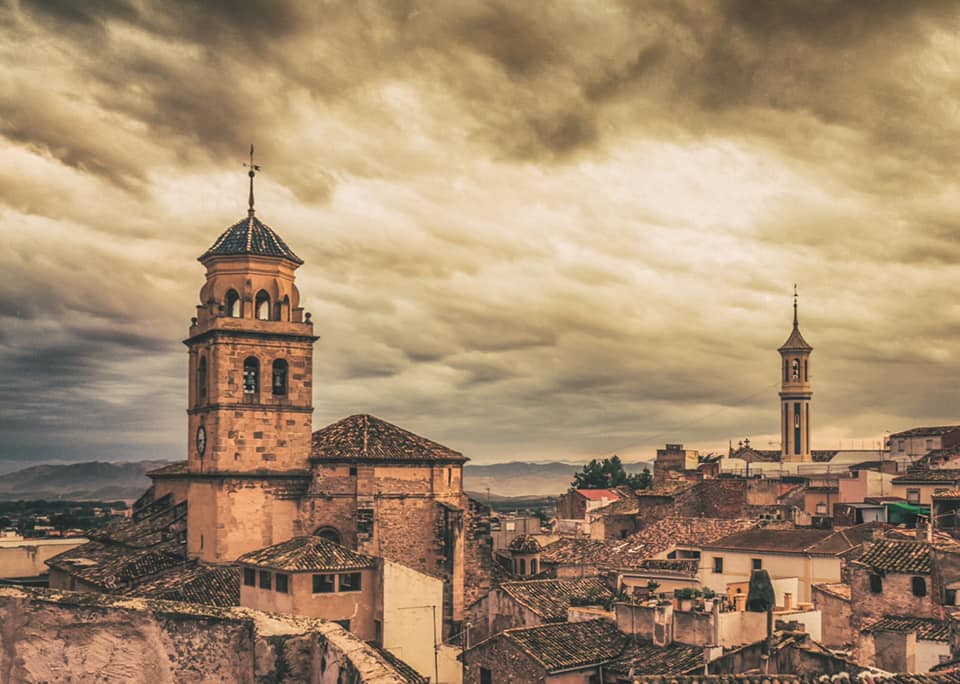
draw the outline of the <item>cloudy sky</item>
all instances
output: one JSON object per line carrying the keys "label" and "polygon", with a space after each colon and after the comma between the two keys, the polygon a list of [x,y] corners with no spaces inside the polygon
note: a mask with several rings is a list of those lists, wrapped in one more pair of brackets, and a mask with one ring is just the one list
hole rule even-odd
{"label": "cloudy sky", "polygon": [[960,261],[958,183],[960,139],[960,9],[955,2],[514,2],[195,2],[6,0],[0,12],[0,461],[185,458],[186,333],[204,274],[196,259],[226,227],[246,214],[246,148],[254,141],[263,171],[257,182],[257,211],[305,261],[297,281],[316,324],[315,427],[357,412],[372,413],[463,451],[479,463],[516,459],[573,461],[612,453],[640,459],[668,440],[708,449],[748,436],[759,446],[777,439],[778,347],[790,333],[792,286],[799,282],[801,330],[813,347],[813,447],[875,445],[885,431],[960,420],[957,406]]}

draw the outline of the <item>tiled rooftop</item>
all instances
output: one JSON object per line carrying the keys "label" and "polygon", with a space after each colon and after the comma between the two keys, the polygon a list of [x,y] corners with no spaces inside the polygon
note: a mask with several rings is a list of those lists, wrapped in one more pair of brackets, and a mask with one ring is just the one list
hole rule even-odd
{"label": "tiled rooftop", "polygon": [[811,585],[815,588],[839,598],[849,601],[851,598],[851,588],[849,584],[843,583],[822,583]]}
{"label": "tiled rooftop", "polygon": [[46,560],[47,565],[60,570],[87,583],[106,591],[118,590],[136,585],[145,579],[183,564],[185,559],[180,545],[173,543],[142,549],[133,548],[119,544],[92,541]]}
{"label": "tiled rooftop", "polygon": [[893,484],[930,483],[946,482],[951,483],[960,482],[960,469],[916,469],[897,477],[892,480]]}
{"label": "tiled rooftop", "polygon": [[181,475],[188,472],[188,461],[183,460],[149,471],[145,474],[149,477],[162,477],[174,475]]}
{"label": "tiled rooftop", "polygon": [[795,321],[791,334],[778,351],[810,351],[813,349],[803,338]]}
{"label": "tiled rooftop", "polygon": [[447,461],[461,463],[468,460],[460,453],[373,416],[361,414],[350,416],[313,433],[311,458],[319,460],[355,460],[425,462]]}
{"label": "tiled rooftop", "polygon": [[577,489],[576,492],[585,498],[592,501],[599,501],[606,499],[610,501],[619,500],[621,497],[617,491],[609,489]]}
{"label": "tiled rooftop", "polygon": [[940,436],[960,429],[957,424],[952,426],[942,426],[920,427],[910,429],[889,435],[891,439],[900,438],[925,437],[931,437]]}
{"label": "tiled rooftop", "polygon": [[711,542],[703,543],[704,548],[731,550],[739,550],[780,553],[815,553],[827,555],[836,555],[851,548],[852,544],[840,534],[829,530],[805,529],[776,529],[758,528],[740,532]]}
{"label": "tiled rooftop", "polygon": [[571,606],[602,605],[613,600],[615,595],[600,578],[593,577],[578,579],[553,579],[506,582],[500,585],[500,589],[517,601],[547,621],[565,621],[567,617],[567,609]]}
{"label": "tiled rooftop", "polygon": [[620,655],[627,643],[627,638],[612,622],[605,620],[591,620],[593,621],[552,623],[530,628],[518,628],[505,630],[501,635],[545,668],[549,672],[571,668],[587,666],[608,661]]}
{"label": "tiled rooftop", "polygon": [[933,499],[960,499],[960,489],[955,489],[944,492],[936,493],[932,495]]}
{"label": "tiled rooftop", "polygon": [[886,616],[864,627],[864,631],[871,632],[875,631],[916,632],[918,639],[930,641],[950,641],[950,622],[946,620],[938,620],[930,618],[924,618],[893,616]]}
{"label": "tiled rooftop", "polygon": [[697,546],[706,541],[710,541],[756,525],[755,521],[736,519],[697,518],[673,516],[656,521],[623,540],[599,540],[579,538],[562,538],[544,548],[541,558],[543,563],[564,565],[581,564],[617,569],[641,569],[647,559],[670,550],[677,546]]}
{"label": "tiled rooftop", "polygon": [[241,556],[236,560],[240,563],[259,566],[287,572],[332,571],[356,570],[376,567],[377,559],[353,551],[321,537],[313,536],[300,536]]}
{"label": "tiled rooftop", "polygon": [[614,660],[604,665],[604,670],[619,674],[627,674],[632,671],[635,675],[681,675],[702,670],[704,661],[703,648],[676,643],[663,647],[654,646],[651,642],[639,642],[632,645],[628,645],[622,654]]}
{"label": "tiled rooftop", "polygon": [[892,573],[915,574],[927,574],[931,573],[930,552],[930,544],[920,541],[904,541],[883,540],[875,542],[856,562],[869,567],[876,571]]}
{"label": "tiled rooftop", "polygon": [[240,573],[239,568],[228,566],[191,565],[184,567],[174,568],[126,592],[131,595],[164,600],[181,601],[217,606],[236,606],[240,604]]}
{"label": "tiled rooftop", "polygon": [[509,544],[509,550],[521,553],[532,553],[539,552],[542,547],[534,535],[517,535]]}
{"label": "tiled rooftop", "polygon": [[284,258],[297,264],[304,263],[272,229],[251,213],[245,218],[230,227],[220,235],[214,243],[198,260],[203,261],[211,257],[230,255],[252,255]]}

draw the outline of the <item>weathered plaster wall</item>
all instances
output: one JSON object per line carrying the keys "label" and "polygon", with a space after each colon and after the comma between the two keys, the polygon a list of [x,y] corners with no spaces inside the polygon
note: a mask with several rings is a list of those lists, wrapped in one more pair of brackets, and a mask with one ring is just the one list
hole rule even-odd
{"label": "weathered plaster wall", "polygon": [[822,628],[822,638],[825,645],[836,648],[851,647],[857,638],[851,629],[851,601],[835,594],[813,586],[811,590],[814,606],[821,612]]}
{"label": "weathered plaster wall", "polygon": [[232,684],[277,684],[299,682],[333,684],[342,681],[399,684],[406,681],[381,655],[335,624],[305,618],[283,617],[240,608],[218,609],[182,603],[43,590],[0,588],[0,684],[52,682],[72,683],[89,682],[136,684],[176,684],[198,682]]}
{"label": "weathered plaster wall", "polygon": [[61,539],[28,539],[12,541],[0,541],[0,578],[26,578],[47,574],[49,570],[44,561],[56,555],[70,550],[87,542],[87,539],[78,537]]}

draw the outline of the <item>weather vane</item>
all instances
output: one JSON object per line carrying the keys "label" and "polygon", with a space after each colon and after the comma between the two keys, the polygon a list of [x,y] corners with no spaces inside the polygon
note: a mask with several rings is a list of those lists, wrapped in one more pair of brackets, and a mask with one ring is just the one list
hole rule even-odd
{"label": "weather vane", "polygon": [[244,163],[243,166],[249,168],[248,175],[250,179],[249,192],[249,207],[248,212],[251,217],[254,213],[254,199],[253,182],[256,172],[260,171],[261,167],[253,163],[254,153],[254,145],[250,144],[250,163]]}

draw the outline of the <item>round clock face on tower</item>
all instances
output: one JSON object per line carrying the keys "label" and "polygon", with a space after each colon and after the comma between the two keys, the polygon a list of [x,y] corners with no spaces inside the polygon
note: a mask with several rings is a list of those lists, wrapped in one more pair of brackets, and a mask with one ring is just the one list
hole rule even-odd
{"label": "round clock face on tower", "polygon": [[204,426],[200,425],[197,430],[196,437],[196,445],[197,451],[200,456],[203,456],[205,451],[206,445],[206,432]]}

